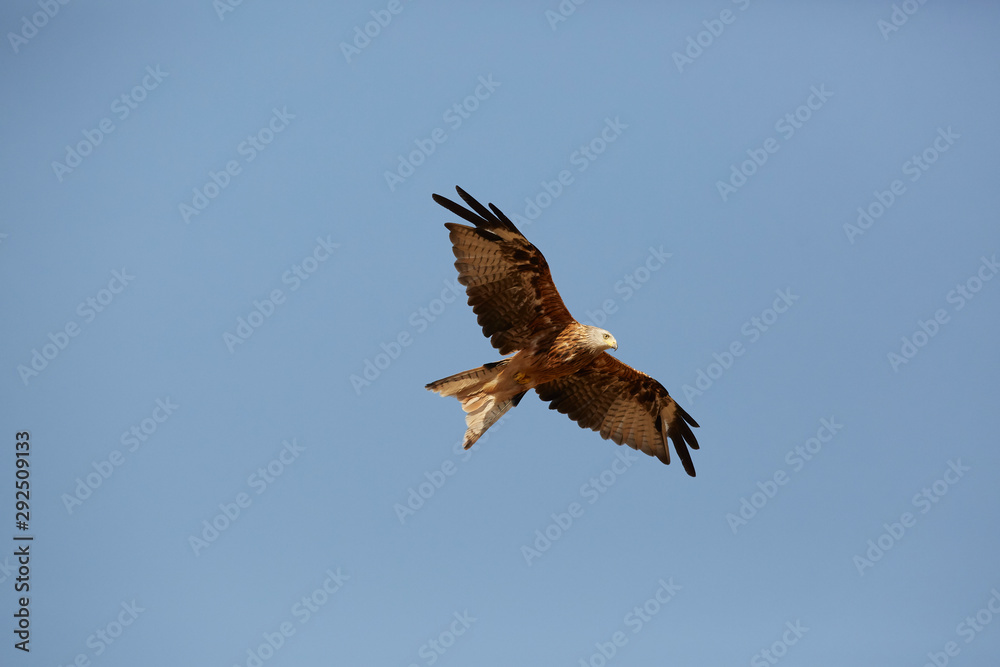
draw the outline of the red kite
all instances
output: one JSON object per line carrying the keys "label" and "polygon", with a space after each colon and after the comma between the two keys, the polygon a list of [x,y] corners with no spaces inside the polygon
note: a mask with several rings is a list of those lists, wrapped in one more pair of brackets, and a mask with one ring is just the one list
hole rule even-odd
{"label": "red kite", "polygon": [[495,205],[486,208],[460,188],[455,189],[472,211],[435,193],[432,198],[439,204],[475,227],[446,222],[456,259],[455,265],[482,330],[501,354],[513,356],[427,384],[426,388],[445,396],[456,396],[466,413],[465,449],[470,447],[532,388],[551,408],[567,415],[582,427],[599,431],[602,437],[654,456],[667,465],[670,461],[668,437],[689,476],[696,476],[688,448],[699,449],[691,428],[699,425],[670,397],[666,389],[653,378],[617,360],[605,351],[618,348],[616,340],[607,330],[578,323],[567,310],[553,282],[546,259]]}

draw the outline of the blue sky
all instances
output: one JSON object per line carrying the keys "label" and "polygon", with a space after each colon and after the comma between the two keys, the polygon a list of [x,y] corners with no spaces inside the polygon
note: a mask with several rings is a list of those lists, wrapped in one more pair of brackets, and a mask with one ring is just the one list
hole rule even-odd
{"label": "blue sky", "polygon": [[[2,515],[2,664],[49,665],[650,665],[993,664],[1000,648],[997,338],[1000,292],[996,186],[999,7],[985,2],[420,3],[178,2],[163,6],[19,1],[3,5],[1,263],[4,281]],[[431,192],[452,196],[456,184],[507,212],[545,255],[570,312],[615,333],[618,358],[656,377],[700,424],[695,478],[580,429],[530,395],[467,453],[460,405],[424,390],[424,383],[498,359],[458,291],[445,223],[456,218],[432,202]],[[30,654],[15,649],[16,535],[30,534]],[[15,528],[16,433],[29,432],[30,520],[26,532]]]}

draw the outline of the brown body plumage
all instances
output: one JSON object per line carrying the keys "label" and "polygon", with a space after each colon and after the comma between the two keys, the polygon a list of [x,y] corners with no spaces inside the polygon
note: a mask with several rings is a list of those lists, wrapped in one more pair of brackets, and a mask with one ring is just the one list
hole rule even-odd
{"label": "brown body plumage", "polygon": [[447,223],[456,259],[455,266],[483,332],[502,355],[517,352],[512,357],[430,383],[427,388],[444,396],[456,396],[462,403],[468,425],[464,446],[469,447],[532,388],[553,408],[619,444],[626,444],[669,464],[668,437],[672,442],[688,475],[696,475],[688,448],[699,448],[690,426],[698,426],[655,379],[615,359],[604,350],[618,347],[614,337],[605,330],[581,324],[571,317],[556,289],[544,257],[496,206],[484,207],[460,188],[455,188],[472,211],[435,193],[433,200],[476,227]]}

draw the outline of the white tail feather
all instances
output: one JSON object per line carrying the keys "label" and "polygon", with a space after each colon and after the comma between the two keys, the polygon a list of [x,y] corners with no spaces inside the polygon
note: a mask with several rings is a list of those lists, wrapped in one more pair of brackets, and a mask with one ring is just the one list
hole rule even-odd
{"label": "white tail feather", "polygon": [[466,418],[467,429],[463,445],[464,449],[468,449],[494,424],[514,405],[513,399],[508,399],[498,403],[494,395],[485,395],[463,402],[463,409],[467,411]]}
{"label": "white tail feather", "polygon": [[463,446],[468,449],[494,424],[512,407],[517,404],[524,392],[519,393],[514,397],[501,398],[495,393],[497,389],[496,380],[508,360],[504,360],[475,369],[456,374],[428,384],[427,388],[443,396],[455,396],[461,403],[466,415],[467,429]]}

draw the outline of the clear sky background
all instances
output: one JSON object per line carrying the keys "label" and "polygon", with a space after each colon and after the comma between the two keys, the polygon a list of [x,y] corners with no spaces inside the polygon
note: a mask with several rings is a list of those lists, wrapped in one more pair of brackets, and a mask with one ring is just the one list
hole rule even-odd
{"label": "clear sky background", "polygon": [[[2,7],[0,261],[3,283],[0,480],[0,663],[29,665],[742,665],[994,665],[1000,650],[998,331],[1000,299],[997,168],[1000,7],[990,2],[484,2],[70,3],[15,1]],[[700,424],[695,478],[583,430],[530,395],[468,453],[459,446],[465,427],[459,403],[424,391],[425,383],[499,358],[452,287],[456,274],[444,222],[457,219],[432,201],[431,192],[452,196],[456,184],[507,212],[545,255],[570,312],[615,333],[618,358],[656,377]],[[30,655],[15,649],[16,535],[34,535],[30,548]],[[15,445],[21,431],[30,432],[30,523],[26,532],[15,528]]]}

